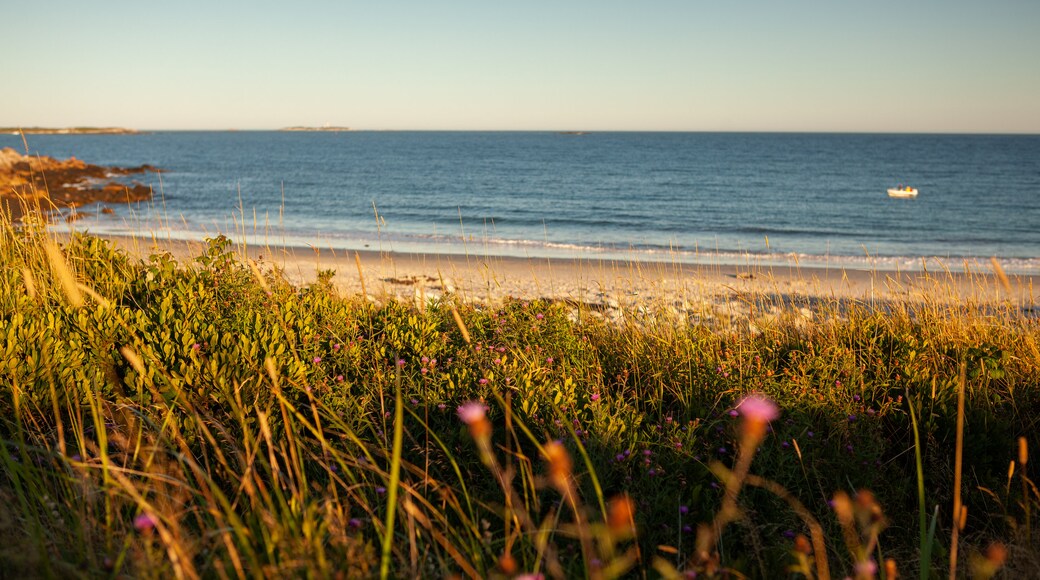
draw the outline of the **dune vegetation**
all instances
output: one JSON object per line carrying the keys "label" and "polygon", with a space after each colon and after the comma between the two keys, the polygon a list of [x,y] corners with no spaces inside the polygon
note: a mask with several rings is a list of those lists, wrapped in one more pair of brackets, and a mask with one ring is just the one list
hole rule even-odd
{"label": "dune vegetation", "polygon": [[957,575],[1015,577],[1040,565],[1033,525],[1040,503],[1028,450],[1035,445],[1040,403],[1040,328],[1034,311],[1012,302],[920,300],[869,306],[853,301],[813,303],[811,319],[795,306],[753,332],[713,327],[651,311],[629,312],[615,321],[566,302],[511,300],[492,305],[458,300],[451,292],[422,303],[340,294],[325,271],[314,284],[291,285],[274,266],[240,258],[226,238],[215,239],[191,262],[160,253],[143,259],[120,252],[103,239],[79,234],[59,241],[42,226],[16,226],[7,221],[0,233],[0,567],[13,577],[589,577],[882,577],[945,577],[954,563]]}

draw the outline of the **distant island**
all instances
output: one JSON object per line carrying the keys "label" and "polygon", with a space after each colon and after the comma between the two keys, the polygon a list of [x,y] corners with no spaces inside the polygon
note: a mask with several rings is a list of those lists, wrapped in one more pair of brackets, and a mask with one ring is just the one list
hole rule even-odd
{"label": "distant island", "polygon": [[563,132],[558,132],[559,135],[572,136],[583,136],[588,134],[587,132],[583,131],[561,131]]}
{"label": "distant island", "polygon": [[311,132],[344,132],[352,130],[348,127],[330,126],[315,127],[300,126],[281,128],[280,131]]}
{"label": "distant island", "polygon": [[26,134],[139,134],[138,130],[119,127],[79,127],[57,128],[31,127],[0,127],[0,134],[4,133],[17,134],[21,133]]}

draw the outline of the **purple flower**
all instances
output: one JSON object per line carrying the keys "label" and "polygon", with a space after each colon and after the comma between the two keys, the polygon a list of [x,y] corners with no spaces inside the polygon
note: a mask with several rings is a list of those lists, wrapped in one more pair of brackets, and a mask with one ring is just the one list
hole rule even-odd
{"label": "purple flower", "polygon": [[397,366],[402,367],[406,364],[405,363],[404,359],[398,359],[396,362]]}
{"label": "purple flower", "polygon": [[734,410],[730,410],[728,413],[731,417],[735,418],[739,416],[739,412],[735,409]]}
{"label": "purple flower", "polygon": [[342,375],[338,375],[335,377],[335,381],[338,382],[343,382],[344,378],[344,376]]}
{"label": "purple flower", "polygon": [[553,357],[549,357],[546,359],[546,363],[548,364],[552,364],[554,361]]}
{"label": "purple flower", "polygon": [[857,418],[855,414],[849,414],[847,418],[849,422],[855,422]]}
{"label": "purple flower", "polygon": [[596,393],[593,393],[590,397],[591,401],[593,401],[594,402],[599,400],[600,398],[600,394]]}
{"label": "purple flower", "polygon": [[321,357],[316,357],[318,356],[314,357],[313,362],[314,364],[318,364],[321,363]]}
{"label": "purple flower", "polygon": [[545,317],[544,316],[542,313],[539,313],[535,315],[536,319],[541,320]]}
{"label": "purple flower", "polygon": [[375,488],[376,493],[380,495],[385,494],[387,490],[384,486],[379,486]]}
{"label": "purple flower", "polygon": [[332,348],[336,351],[340,350],[341,346],[339,343],[335,343]]}
{"label": "purple flower", "polygon": [[362,525],[362,521],[360,519],[356,518],[351,518],[348,522],[349,527],[353,528],[354,529],[358,529],[363,526]]}
{"label": "purple flower", "polygon": [[480,378],[477,382],[481,385],[485,385],[488,383],[488,379],[486,378]]}
{"label": "purple flower", "polygon": [[193,351],[197,352],[201,349],[201,345],[198,343],[194,343],[191,348],[192,348]]}
{"label": "purple flower", "polygon": [[688,514],[689,510],[688,506],[684,505],[680,505],[679,510],[680,514],[684,515]]}

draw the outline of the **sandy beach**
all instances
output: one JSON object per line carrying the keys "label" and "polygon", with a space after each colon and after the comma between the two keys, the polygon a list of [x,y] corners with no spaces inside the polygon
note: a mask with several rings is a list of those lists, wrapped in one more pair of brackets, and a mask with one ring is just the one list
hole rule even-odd
{"label": "sandy beach", "polygon": [[[793,308],[809,316],[820,304],[855,303],[884,307],[891,304],[921,302],[986,306],[1009,303],[1031,315],[1036,315],[1040,277],[1009,275],[1003,279],[993,271],[952,272],[935,263],[935,270],[907,272],[808,267],[792,264],[784,266],[671,264],[659,262],[619,261],[577,258],[557,259],[355,251],[292,247],[264,247],[233,245],[235,253],[252,261],[263,271],[278,269],[293,284],[307,284],[316,280],[318,271],[335,271],[332,282],[342,294],[366,293],[373,301],[391,297],[422,302],[451,292],[466,301],[495,304],[507,298],[528,300],[543,299],[580,304],[611,318],[625,312],[662,310],[703,320],[712,319],[749,318]],[[204,242],[133,238],[110,238],[117,246],[143,258],[157,251],[168,251],[184,264],[205,251]]]}

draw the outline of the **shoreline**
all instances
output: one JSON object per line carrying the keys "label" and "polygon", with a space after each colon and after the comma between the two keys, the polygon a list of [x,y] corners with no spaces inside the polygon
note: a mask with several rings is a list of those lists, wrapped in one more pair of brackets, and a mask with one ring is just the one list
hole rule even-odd
{"label": "shoreline", "polygon": [[[278,231],[267,223],[243,226],[237,215],[230,217],[224,233],[216,222],[213,229],[170,229],[168,224],[174,220],[167,216],[142,218],[133,215],[120,221],[119,213],[107,218],[87,212],[98,221],[84,220],[62,232],[84,231],[103,238],[156,237],[156,231],[172,243],[205,244],[205,240],[225,234],[237,246],[245,244],[251,247],[320,248],[324,252],[349,254],[370,252],[397,255],[421,255],[460,258],[540,260],[655,264],[695,269],[714,268],[721,264],[756,270],[865,271],[895,275],[916,274],[992,272],[992,257],[987,255],[959,256],[813,253],[809,252],[768,252],[746,249],[587,246],[568,243],[438,234],[432,239],[410,232],[368,232],[354,231],[345,236],[320,231]],[[1008,276],[1040,278],[1040,257],[1006,257],[998,255],[996,259]],[[131,212],[141,210],[131,206]]]}
{"label": "shoreline", "polygon": [[[768,303],[811,305],[829,301],[886,304],[898,302],[940,302],[952,304],[995,304],[1011,302],[1027,312],[1036,313],[1040,289],[1040,275],[1006,275],[1007,286],[993,270],[962,272],[948,271],[900,271],[835,268],[795,265],[773,266],[719,264],[695,264],[588,258],[541,258],[396,252],[373,250],[347,251],[296,246],[248,246],[232,242],[228,250],[254,261],[262,270],[278,268],[291,283],[299,285],[315,282],[319,271],[335,270],[331,281],[341,293],[364,293],[373,298],[389,296],[405,299],[428,299],[450,292],[467,300],[493,304],[508,297],[527,300],[542,299],[578,302],[598,308],[633,309],[656,307],[684,311],[695,305],[740,302],[748,305]],[[167,251],[184,264],[206,249],[205,242],[101,235],[134,256],[145,258],[156,250]]]}

